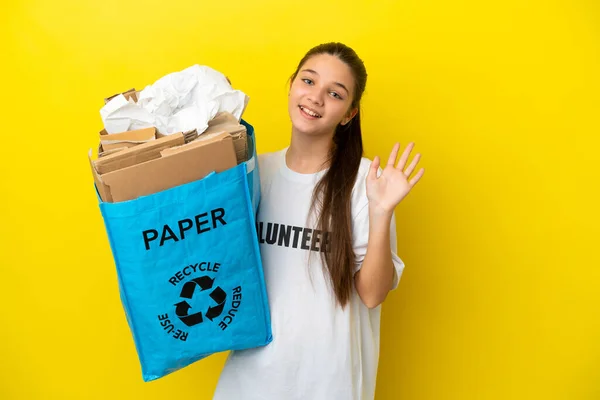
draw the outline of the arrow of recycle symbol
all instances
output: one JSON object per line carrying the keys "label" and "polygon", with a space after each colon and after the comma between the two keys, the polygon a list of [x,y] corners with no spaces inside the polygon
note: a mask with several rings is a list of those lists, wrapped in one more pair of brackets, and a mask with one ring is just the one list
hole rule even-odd
{"label": "arrow of recycle symbol", "polygon": [[[182,288],[180,297],[190,299],[192,299],[195,291],[195,287],[198,286],[201,288],[201,292],[211,289],[213,286],[214,280],[207,276],[204,276],[195,278],[185,283]],[[190,327],[203,322],[203,316],[201,311],[190,315],[188,313],[191,307],[187,301],[184,300],[175,304],[176,308],[176,314],[183,323]],[[204,316],[212,321],[215,318],[219,316],[222,312],[225,304],[226,294],[218,285],[209,295],[215,302],[217,305],[213,307],[209,306]]]}

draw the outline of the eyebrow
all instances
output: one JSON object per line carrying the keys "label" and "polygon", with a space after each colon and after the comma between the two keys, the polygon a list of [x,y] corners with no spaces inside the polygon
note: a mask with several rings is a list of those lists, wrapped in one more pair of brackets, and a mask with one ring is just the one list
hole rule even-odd
{"label": "eyebrow", "polygon": [[[344,84],[343,84],[339,82],[334,82],[334,84],[342,88],[348,93],[349,93],[349,91]],[[319,75],[315,70],[309,69],[304,69],[300,72],[306,72],[314,74],[318,76]]]}

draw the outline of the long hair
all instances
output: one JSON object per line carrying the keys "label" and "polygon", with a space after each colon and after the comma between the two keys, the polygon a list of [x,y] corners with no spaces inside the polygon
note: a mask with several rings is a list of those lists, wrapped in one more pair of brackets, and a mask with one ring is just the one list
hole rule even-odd
{"label": "long hair", "polygon": [[351,48],[341,43],[325,43],[312,48],[302,59],[292,77],[293,82],[303,65],[309,58],[322,54],[328,54],[337,57],[351,69],[355,82],[351,109],[357,108],[358,112],[350,122],[336,127],[328,159],[329,168],[314,189],[310,210],[319,209],[316,228],[323,232],[329,232],[329,245],[326,251],[320,252],[338,303],[343,309],[348,302],[352,293],[355,256],[353,249],[351,210],[352,190],[356,179],[363,154],[363,147],[360,120],[360,101],[366,85],[367,75],[363,62]]}

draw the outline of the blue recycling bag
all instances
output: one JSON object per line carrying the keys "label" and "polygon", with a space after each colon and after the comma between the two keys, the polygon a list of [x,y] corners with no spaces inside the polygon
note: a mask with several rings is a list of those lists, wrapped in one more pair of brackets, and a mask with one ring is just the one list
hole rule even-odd
{"label": "blue recycling bag", "polygon": [[100,207],[116,265],[121,299],[133,337],[141,366],[144,381],[155,380],[216,352],[251,348],[267,345],[272,339],[269,309],[255,226],[255,217],[260,197],[260,185],[253,127],[242,120],[247,129],[250,160],[221,173],[213,173],[202,179],[134,200],[115,203],[100,202]]}

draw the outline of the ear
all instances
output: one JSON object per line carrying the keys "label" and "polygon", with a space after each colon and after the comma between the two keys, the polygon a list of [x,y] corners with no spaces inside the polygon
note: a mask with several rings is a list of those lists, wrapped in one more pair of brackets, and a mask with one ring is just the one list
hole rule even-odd
{"label": "ear", "polygon": [[358,108],[354,108],[349,111],[349,112],[343,119],[341,122],[341,125],[345,125],[349,123],[356,115],[358,112]]}

